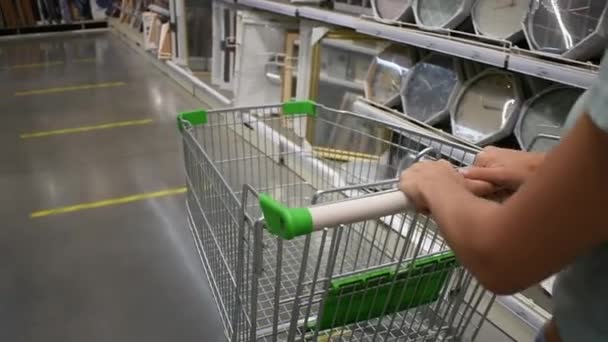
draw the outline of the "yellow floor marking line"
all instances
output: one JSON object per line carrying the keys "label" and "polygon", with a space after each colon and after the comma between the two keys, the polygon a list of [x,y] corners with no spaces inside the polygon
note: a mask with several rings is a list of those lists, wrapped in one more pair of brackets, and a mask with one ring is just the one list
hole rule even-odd
{"label": "yellow floor marking line", "polygon": [[153,119],[139,119],[141,120],[136,120],[116,122],[109,123],[96,125],[78,127],[36,132],[20,134],[20,139],[27,139],[45,137],[49,136],[70,134],[77,133],[116,128],[123,127],[149,124],[153,122]]}
{"label": "yellow floor marking line", "polygon": [[172,196],[186,193],[187,189],[186,187],[179,187],[177,188],[167,189],[165,190],[153,192],[137,194],[124,197],[114,198],[93,202],[77,204],[75,205],[44,210],[33,212],[30,214],[30,218],[36,218],[67,213],[85,210],[98,208],[130,203],[145,200],[156,198]]}
{"label": "yellow floor marking line", "polygon": [[51,61],[53,62],[40,63],[20,64],[9,66],[8,69],[13,69],[11,70],[18,69],[22,69],[41,68],[55,66],[59,65],[63,65],[65,63],[62,61]]}
{"label": "yellow floor marking line", "polygon": [[365,160],[376,161],[380,158],[377,156],[364,153],[327,148],[318,146],[314,146],[313,151],[319,156],[323,158],[341,161]]}
{"label": "yellow floor marking line", "polygon": [[[25,69],[42,68],[62,65],[66,63],[63,61],[52,61],[50,62],[38,63],[22,64],[18,64],[9,66],[5,69],[13,70],[20,69]],[[97,58],[80,58],[72,60],[75,63],[95,63]]]}
{"label": "yellow floor marking line", "polygon": [[108,83],[86,84],[74,86],[58,87],[25,91],[15,92],[14,96],[23,96],[38,95],[56,93],[75,91],[84,90],[104,88],[117,87],[126,85],[126,82],[106,82]]}

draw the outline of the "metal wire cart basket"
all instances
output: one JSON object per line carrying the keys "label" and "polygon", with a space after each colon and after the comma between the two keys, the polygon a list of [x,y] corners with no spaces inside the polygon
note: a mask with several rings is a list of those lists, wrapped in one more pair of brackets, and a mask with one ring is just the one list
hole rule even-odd
{"label": "metal wire cart basket", "polygon": [[399,171],[421,158],[444,158],[459,166],[471,163],[477,151],[414,124],[406,127],[348,112],[333,110],[311,102],[303,101],[268,106],[182,113],[177,120],[182,132],[188,191],[187,204],[190,226],[219,310],[227,338],[232,341],[434,341],[475,339],[494,300],[457,262],[431,219],[407,209],[407,198],[395,188]]}

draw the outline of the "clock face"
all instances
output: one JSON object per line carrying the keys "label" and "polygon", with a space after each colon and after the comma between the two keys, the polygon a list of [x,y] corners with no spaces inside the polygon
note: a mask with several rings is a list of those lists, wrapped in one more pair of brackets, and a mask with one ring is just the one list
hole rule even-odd
{"label": "clock face", "polygon": [[400,92],[402,81],[404,77],[415,63],[414,52],[409,48],[402,46],[392,45],[377,56],[376,56],[369,69],[368,81],[366,97],[378,103],[390,105],[390,102],[397,98]]}
{"label": "clock face", "polygon": [[606,0],[533,0],[530,12],[526,20],[526,29],[531,39],[531,43],[536,49],[547,52],[561,54],[571,49],[592,33],[596,31],[607,4]]}
{"label": "clock face", "polygon": [[512,117],[519,104],[520,100],[517,94],[513,77],[506,74],[498,73],[494,74],[488,74],[477,79],[462,93],[453,116],[453,134],[474,143],[478,143],[485,139],[502,130],[503,128]]}
{"label": "clock face", "polygon": [[473,19],[475,22],[477,30],[482,34],[486,36],[498,39],[505,39],[517,32],[521,31],[523,22],[526,14],[530,6],[530,0],[478,0],[473,10]]}
{"label": "clock face", "polygon": [[548,151],[557,144],[557,141],[550,139],[536,138],[539,134],[558,135],[572,107],[584,91],[576,88],[559,88],[548,92],[531,101],[533,101],[528,108],[522,115],[516,134],[522,148],[532,151],[544,152]]}
{"label": "clock face", "polygon": [[453,58],[444,55],[434,54],[428,57],[416,65],[411,71],[403,90],[402,95],[403,104],[405,113],[421,121],[428,123],[433,124],[439,121],[447,115],[447,109],[450,96],[453,90],[458,84],[458,77],[454,68],[454,64]]}
{"label": "clock face", "polygon": [[440,28],[445,26],[447,22],[459,12],[463,6],[463,0],[418,0],[418,5],[416,9],[420,23],[420,24],[424,26]]}
{"label": "clock face", "polygon": [[411,0],[375,0],[375,7],[378,14],[381,18],[395,20],[399,20],[410,8],[411,4]]}

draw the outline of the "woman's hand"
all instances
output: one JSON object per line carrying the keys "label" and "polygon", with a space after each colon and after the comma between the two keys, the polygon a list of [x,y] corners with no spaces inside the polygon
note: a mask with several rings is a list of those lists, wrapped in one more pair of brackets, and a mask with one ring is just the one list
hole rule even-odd
{"label": "woman's hand", "polygon": [[535,153],[492,147],[486,147],[478,154],[473,167],[468,168],[461,171],[465,178],[470,180],[483,181],[493,184],[496,188],[493,190],[504,189],[514,191],[518,189],[536,170],[540,166],[544,160],[545,153]]}
{"label": "woman's hand", "polygon": [[441,196],[441,193],[450,191],[455,187],[467,190],[475,194],[488,193],[494,187],[490,184],[482,181],[467,181],[458,170],[453,167],[449,162],[443,160],[441,161],[423,161],[416,163],[401,173],[399,187],[408,197],[412,201],[419,212],[429,213],[429,194]]}

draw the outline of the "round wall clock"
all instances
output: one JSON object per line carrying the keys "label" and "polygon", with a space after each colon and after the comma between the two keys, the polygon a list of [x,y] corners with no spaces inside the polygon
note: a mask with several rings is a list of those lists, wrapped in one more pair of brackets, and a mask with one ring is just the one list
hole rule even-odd
{"label": "round wall clock", "polygon": [[519,119],[515,129],[515,135],[522,149],[530,151],[544,152],[548,151],[557,144],[559,140],[551,137],[554,136],[559,137],[561,129],[572,107],[578,99],[583,93],[582,89],[563,86],[558,86],[546,90],[527,100],[523,105]]}
{"label": "round wall clock", "polygon": [[442,28],[451,29],[455,28],[463,22],[469,16],[471,8],[473,4],[473,0],[414,0],[414,14],[417,24],[423,27],[433,29],[438,29]]}
{"label": "round wall clock", "polygon": [[413,0],[373,0],[372,5],[374,12],[376,16],[383,19],[408,22],[413,20],[413,10],[411,5]]}
{"label": "round wall clock", "polygon": [[475,144],[484,145],[495,142],[509,135],[513,130],[523,99],[522,88],[518,78],[511,73],[494,69],[489,69],[464,83],[460,90],[451,99],[450,112],[453,134]]}
{"label": "round wall clock", "polygon": [[408,74],[403,84],[401,95],[404,113],[418,120],[432,125],[448,117],[449,116],[448,105],[450,96],[454,90],[460,84],[457,72],[455,69],[455,59],[449,56],[438,54],[430,54],[415,66]]}
{"label": "round wall clock", "polygon": [[476,33],[485,36],[496,39],[504,40],[517,41],[523,39],[523,29],[522,24],[530,7],[530,0],[477,0],[472,9],[471,14]]}
{"label": "round wall clock", "polygon": [[592,58],[604,51],[606,41],[606,34],[605,19],[608,2],[604,0],[587,0],[583,1],[561,0],[532,0],[529,12],[525,19],[524,28],[530,46],[539,51],[563,55],[568,58],[581,59]]}

